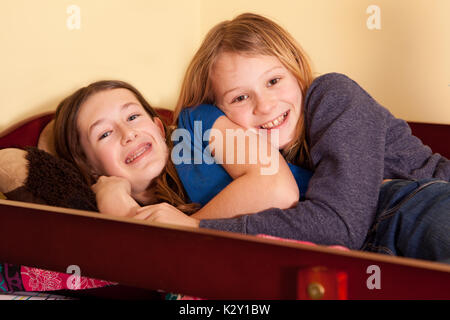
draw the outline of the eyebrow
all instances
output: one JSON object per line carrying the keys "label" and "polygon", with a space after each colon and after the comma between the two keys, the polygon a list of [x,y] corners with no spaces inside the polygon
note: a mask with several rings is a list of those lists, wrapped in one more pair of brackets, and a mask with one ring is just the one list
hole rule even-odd
{"label": "eyebrow", "polygon": [[[274,70],[279,69],[283,69],[283,67],[281,66],[276,66],[272,68],[271,68],[263,73],[262,73],[260,77],[262,77],[267,74],[273,71]],[[233,88],[228,90],[223,94],[223,98],[224,97],[231,92],[240,88],[241,87],[235,87]]]}
{"label": "eyebrow", "polygon": [[[91,124],[88,130],[88,137],[90,136],[94,128],[99,125],[106,120],[103,118],[102,118],[97,120],[92,124]],[[137,103],[135,102],[129,102],[124,104],[123,104],[120,109],[122,109],[119,111],[122,111],[128,108],[132,105],[137,105]]]}

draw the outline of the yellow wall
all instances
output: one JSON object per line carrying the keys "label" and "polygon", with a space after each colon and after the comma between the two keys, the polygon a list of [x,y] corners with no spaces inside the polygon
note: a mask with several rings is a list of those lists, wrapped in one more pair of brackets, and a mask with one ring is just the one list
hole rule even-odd
{"label": "yellow wall", "polygon": [[[200,29],[200,1],[168,0],[160,1],[142,0],[0,0],[0,41],[1,51],[0,68],[1,72],[0,85],[0,131],[9,125],[25,117],[41,112],[55,109],[58,102],[65,96],[81,86],[100,79],[121,79],[134,84],[148,99],[153,105],[171,108],[174,104],[182,77],[190,57],[197,47]],[[67,21],[72,22],[73,15],[65,11],[72,4],[79,5],[81,18],[80,29],[70,30],[67,26]]]}
{"label": "yellow wall", "polygon": [[[335,71],[348,74],[370,92],[372,96],[398,116],[411,121],[450,123],[450,0],[250,0],[60,0],[1,0],[0,5],[1,76],[0,81],[0,131],[24,117],[54,109],[61,98],[80,86],[95,80],[110,78],[122,79],[130,82],[140,89],[153,105],[173,108],[185,67],[206,32],[219,21],[229,19],[242,12],[249,11],[265,14],[283,25],[297,38],[309,55],[317,74]],[[365,11],[371,4],[380,7],[381,30],[369,30],[365,22],[373,15]],[[73,14],[66,11],[73,4],[80,8],[80,29],[70,30],[67,25],[74,26]]]}
{"label": "yellow wall", "polygon": [[[450,124],[450,1],[446,0],[262,0],[243,1],[239,0],[216,1],[202,0],[202,34],[218,21],[227,19],[245,11],[261,13],[272,18],[286,28],[300,43],[311,59],[316,73],[339,72],[349,75],[359,83],[378,101],[398,117],[412,121],[443,123]],[[373,14],[367,14],[366,9],[371,5],[377,5],[380,9],[381,30],[368,30],[366,22]]]}

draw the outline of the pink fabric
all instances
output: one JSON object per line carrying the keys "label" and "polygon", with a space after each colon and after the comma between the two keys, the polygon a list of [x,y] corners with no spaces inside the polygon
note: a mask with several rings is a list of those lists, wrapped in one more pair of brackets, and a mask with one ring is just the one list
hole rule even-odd
{"label": "pink fabric", "polygon": [[73,290],[92,289],[117,284],[112,282],[94,279],[81,276],[78,282],[75,276],[71,274],[67,274],[35,268],[25,266],[21,266],[21,274],[23,286],[26,291],[43,291],[66,290],[66,289]]}

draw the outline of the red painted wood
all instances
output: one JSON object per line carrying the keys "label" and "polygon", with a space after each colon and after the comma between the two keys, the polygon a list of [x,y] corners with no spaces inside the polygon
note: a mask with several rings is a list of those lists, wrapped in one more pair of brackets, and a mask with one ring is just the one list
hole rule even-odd
{"label": "red painted wood", "polygon": [[413,134],[420,138],[424,144],[430,146],[434,153],[439,153],[449,159],[450,159],[450,149],[448,141],[450,141],[450,125],[410,122],[409,124],[411,128]]}
{"label": "red painted wood", "polygon": [[[442,264],[354,251],[349,252],[318,246],[313,246],[216,231],[171,227],[160,225],[145,225],[136,221],[102,216],[96,213],[79,214],[79,211],[0,200],[0,233],[2,237],[0,244],[0,256],[3,261],[63,272],[72,264],[79,265],[83,276],[115,281],[127,286],[150,289],[160,289],[170,292],[178,292],[210,299],[296,299],[298,295],[298,270],[306,268],[323,267],[347,273],[347,299],[450,299],[450,266]],[[369,276],[366,269],[371,265],[378,265],[381,271],[381,289],[368,290],[366,283]]]}
{"label": "red painted wood", "polygon": [[[297,279],[298,283],[297,292],[297,298],[301,300],[312,300],[316,299],[327,300],[344,300],[348,299],[348,276],[346,272],[337,270],[333,268],[322,266],[318,266],[310,268],[303,268],[299,270]],[[308,288],[313,285],[320,286],[323,292],[320,297],[312,295]]]}
{"label": "red painted wood", "polygon": [[54,118],[54,113],[50,112],[32,117],[27,119],[22,122],[12,126],[0,134],[0,149],[7,148],[15,147],[20,148],[27,146],[36,146],[38,142],[40,132],[44,129],[44,127]]}

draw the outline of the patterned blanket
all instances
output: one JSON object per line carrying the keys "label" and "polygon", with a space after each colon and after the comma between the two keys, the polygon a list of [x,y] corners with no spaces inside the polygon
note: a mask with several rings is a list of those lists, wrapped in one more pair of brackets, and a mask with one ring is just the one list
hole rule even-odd
{"label": "patterned blanket", "polygon": [[81,276],[78,277],[74,275],[24,266],[20,266],[6,263],[0,263],[0,293],[27,291],[26,292],[52,291],[59,290],[80,290],[97,288],[117,284],[113,282],[89,278]]}

